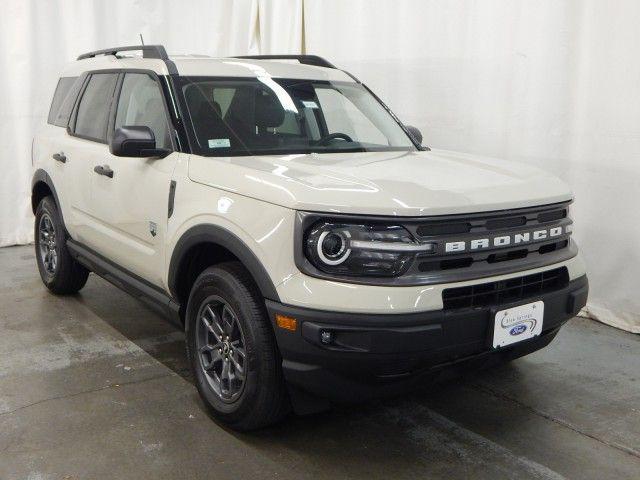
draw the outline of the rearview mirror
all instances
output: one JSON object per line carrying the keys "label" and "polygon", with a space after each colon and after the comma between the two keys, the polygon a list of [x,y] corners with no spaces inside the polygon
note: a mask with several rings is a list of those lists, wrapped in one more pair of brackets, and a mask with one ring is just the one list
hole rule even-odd
{"label": "rearview mirror", "polygon": [[422,134],[419,129],[413,126],[409,125],[405,125],[406,129],[413,138],[418,144],[422,145],[423,138]]}
{"label": "rearview mirror", "polygon": [[171,153],[171,150],[163,148],[156,148],[156,143],[155,136],[152,130],[146,126],[124,126],[116,129],[110,143],[109,148],[111,153],[116,156],[127,157],[158,157],[162,158]]}

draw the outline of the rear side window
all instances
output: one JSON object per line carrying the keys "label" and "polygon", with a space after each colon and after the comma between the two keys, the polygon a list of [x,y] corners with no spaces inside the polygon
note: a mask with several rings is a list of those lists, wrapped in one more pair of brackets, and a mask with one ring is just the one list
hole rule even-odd
{"label": "rear side window", "polygon": [[78,136],[92,140],[106,143],[106,137],[111,103],[117,79],[117,74],[92,74],[82,96],[77,110],[74,133]]}
{"label": "rear side window", "polygon": [[62,127],[66,127],[78,93],[81,85],[78,77],[61,77],[58,82],[51,105],[48,117],[48,123],[54,125]]}

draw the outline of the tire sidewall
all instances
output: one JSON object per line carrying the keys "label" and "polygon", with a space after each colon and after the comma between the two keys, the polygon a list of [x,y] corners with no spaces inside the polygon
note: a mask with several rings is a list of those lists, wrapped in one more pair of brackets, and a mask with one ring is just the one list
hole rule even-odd
{"label": "tire sidewall", "polygon": [[[258,399],[261,380],[261,364],[256,348],[260,343],[254,323],[256,321],[243,293],[243,285],[228,272],[220,269],[208,269],[195,282],[188,302],[186,320],[186,339],[188,355],[197,389],[205,400],[213,415],[226,423],[232,423],[245,417]],[[236,315],[244,334],[247,366],[244,389],[240,397],[232,403],[223,402],[211,388],[200,365],[196,343],[198,315],[204,302],[212,296],[218,296],[228,303]]]}

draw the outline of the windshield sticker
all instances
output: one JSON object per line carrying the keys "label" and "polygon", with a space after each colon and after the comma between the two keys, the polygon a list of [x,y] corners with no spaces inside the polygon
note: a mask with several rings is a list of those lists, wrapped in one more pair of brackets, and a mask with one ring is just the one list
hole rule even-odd
{"label": "windshield sticker", "polygon": [[318,107],[317,103],[313,101],[304,101],[303,99],[302,104],[307,108],[317,109]]}
{"label": "windshield sticker", "polygon": [[210,139],[208,140],[208,144],[209,148],[229,148],[230,146],[230,139],[226,138],[222,138],[220,139]]}

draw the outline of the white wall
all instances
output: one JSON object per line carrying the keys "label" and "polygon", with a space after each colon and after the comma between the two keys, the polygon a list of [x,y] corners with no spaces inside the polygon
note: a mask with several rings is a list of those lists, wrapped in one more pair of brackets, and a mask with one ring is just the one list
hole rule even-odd
{"label": "white wall", "polygon": [[577,199],[572,212],[576,222],[575,233],[589,265],[591,288],[590,311],[604,320],[640,332],[640,295],[635,293],[634,279],[640,278],[640,215],[636,210],[640,197],[640,2],[629,0],[611,2],[592,0],[322,0],[218,0],[174,1],[0,0],[0,93],[0,169],[0,246],[31,241],[32,235],[29,193],[31,170],[29,151],[34,129],[44,120],[61,65],[85,51],[113,45],[138,43],[139,31],[148,43],[163,43],[170,53],[204,53],[218,56],[253,53],[316,53],[353,72],[375,90],[405,122],[419,127],[430,146],[491,155],[534,164],[557,173],[574,187]]}

